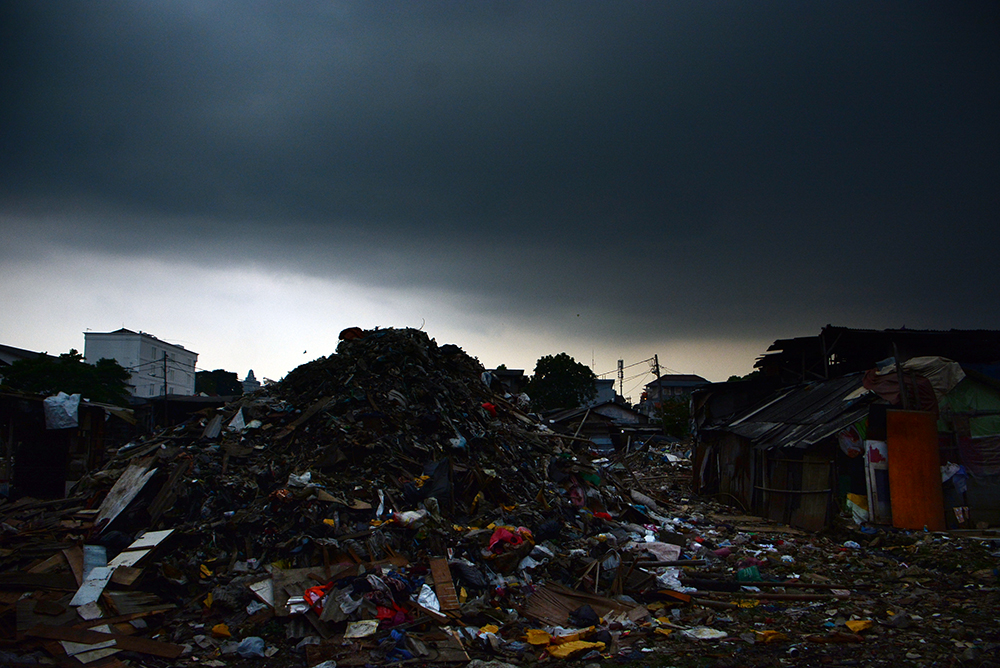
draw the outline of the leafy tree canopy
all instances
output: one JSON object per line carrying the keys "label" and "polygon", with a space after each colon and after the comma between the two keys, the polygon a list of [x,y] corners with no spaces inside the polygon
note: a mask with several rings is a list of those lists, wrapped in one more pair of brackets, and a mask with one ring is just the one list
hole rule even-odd
{"label": "leafy tree canopy", "polygon": [[689,401],[681,398],[665,400],[657,405],[655,410],[656,418],[660,421],[665,434],[681,439],[687,438],[690,434],[690,412]]}
{"label": "leafy tree canopy", "polygon": [[560,408],[574,408],[596,397],[596,377],[592,370],[584,364],[577,362],[565,352],[554,356],[544,356],[537,361],[533,376],[528,383],[526,389],[535,410],[548,410]]}
{"label": "leafy tree canopy", "polygon": [[202,371],[196,372],[195,393],[203,392],[209,395],[232,396],[243,394],[243,387],[236,373],[220,369],[210,371]]}
{"label": "leafy tree canopy", "polygon": [[82,398],[97,402],[128,406],[130,372],[112,359],[102,359],[92,365],[83,361],[83,357],[75,348],[56,357],[42,355],[36,358],[15,361],[3,370],[3,385],[9,389],[26,393],[50,396],[62,391],[68,394],[80,394]]}

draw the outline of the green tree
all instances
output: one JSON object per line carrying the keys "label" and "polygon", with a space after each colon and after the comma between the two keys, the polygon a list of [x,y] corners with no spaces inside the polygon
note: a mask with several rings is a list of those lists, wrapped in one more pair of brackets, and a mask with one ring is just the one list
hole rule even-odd
{"label": "green tree", "polygon": [[683,439],[690,435],[690,408],[689,399],[685,398],[667,399],[656,405],[655,412],[656,418],[660,421],[664,434],[678,438]]}
{"label": "green tree", "polygon": [[70,394],[80,393],[81,397],[92,401],[126,406],[130,395],[129,390],[130,372],[111,359],[102,359],[92,365],[83,361],[83,356],[74,349],[57,357],[42,355],[36,358],[16,361],[3,370],[3,385],[12,390],[33,394],[52,395],[61,391]]}
{"label": "green tree", "polygon": [[208,395],[235,396],[243,394],[243,388],[236,373],[220,369],[212,371],[200,371],[196,373],[195,393],[203,392]]}
{"label": "green tree", "polygon": [[731,375],[727,380],[727,382],[736,382],[746,380],[750,380],[759,378],[763,376],[760,369],[755,369],[755,370],[743,376]]}
{"label": "green tree", "polygon": [[565,352],[554,356],[544,356],[537,361],[533,375],[527,384],[526,391],[531,399],[532,406],[537,410],[548,410],[560,408],[574,408],[596,397],[596,377],[592,370],[584,364],[577,362]]}

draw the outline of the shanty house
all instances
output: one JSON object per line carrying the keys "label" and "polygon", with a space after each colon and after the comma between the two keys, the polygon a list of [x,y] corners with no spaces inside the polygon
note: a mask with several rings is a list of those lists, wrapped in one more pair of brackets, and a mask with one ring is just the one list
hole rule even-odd
{"label": "shanty house", "polygon": [[596,405],[557,411],[545,416],[546,421],[556,430],[574,436],[591,440],[600,449],[620,448],[626,446],[631,436],[650,431],[647,417],[626,405],[612,401],[607,401]]}
{"label": "shanty house", "polygon": [[901,365],[903,383],[894,364],[862,373],[782,387],[754,405],[726,415],[710,416],[712,387],[696,395],[696,444],[693,462],[695,492],[713,495],[748,512],[811,530],[819,530],[845,505],[853,510],[857,519],[912,529],[974,526],[978,523],[1000,524],[1000,486],[996,482],[1000,467],[1000,383],[986,375],[942,358],[914,358]]}

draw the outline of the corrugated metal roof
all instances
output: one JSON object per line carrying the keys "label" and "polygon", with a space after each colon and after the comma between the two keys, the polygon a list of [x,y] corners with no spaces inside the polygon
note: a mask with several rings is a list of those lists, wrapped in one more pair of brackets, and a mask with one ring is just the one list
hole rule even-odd
{"label": "corrugated metal roof", "polygon": [[814,444],[863,418],[868,413],[868,406],[878,397],[869,391],[857,397],[856,392],[862,385],[862,374],[852,374],[835,380],[814,382],[783,389],[760,404],[734,416],[727,424],[718,428],[750,439],[756,449],[787,447],[804,448]]}

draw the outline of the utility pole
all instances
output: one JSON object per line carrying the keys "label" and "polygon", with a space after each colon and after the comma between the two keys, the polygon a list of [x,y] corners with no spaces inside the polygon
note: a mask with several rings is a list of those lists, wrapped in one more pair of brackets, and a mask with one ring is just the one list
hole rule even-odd
{"label": "utility pole", "polygon": [[663,404],[662,382],[660,372],[660,366],[658,360],[658,355],[654,354],[654,373],[656,377],[657,387],[657,398],[661,405]]}
{"label": "utility pole", "polygon": [[167,360],[168,360],[166,351],[163,352],[163,392],[164,397],[163,406],[164,404],[163,413],[163,420],[164,418],[163,426],[166,427],[168,423],[167,396],[168,392],[167,369]]}
{"label": "utility pole", "polygon": [[624,401],[624,392],[623,387],[624,371],[623,360],[619,358],[618,363],[619,394]]}

